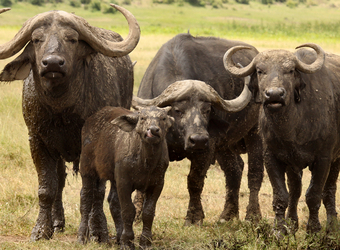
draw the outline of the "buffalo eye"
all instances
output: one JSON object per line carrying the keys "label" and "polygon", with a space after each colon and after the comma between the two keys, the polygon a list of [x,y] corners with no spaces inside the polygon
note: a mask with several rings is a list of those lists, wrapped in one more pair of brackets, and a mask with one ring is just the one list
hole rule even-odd
{"label": "buffalo eye", "polygon": [[34,39],[31,41],[35,44],[39,43],[41,41],[38,39]]}
{"label": "buffalo eye", "polygon": [[73,44],[77,43],[77,39],[70,39],[69,41]]}

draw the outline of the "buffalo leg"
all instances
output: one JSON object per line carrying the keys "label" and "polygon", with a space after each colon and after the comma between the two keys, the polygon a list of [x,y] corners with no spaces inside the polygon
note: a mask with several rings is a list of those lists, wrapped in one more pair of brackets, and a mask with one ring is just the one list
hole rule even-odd
{"label": "buffalo leg", "polygon": [[116,185],[114,181],[111,181],[111,186],[110,191],[108,197],[108,201],[110,209],[111,215],[114,221],[116,230],[116,237],[117,243],[120,243],[120,241],[123,229],[123,222],[122,220],[120,202],[118,196]]}
{"label": "buffalo leg", "polygon": [[87,242],[89,238],[89,218],[92,207],[93,202],[94,186],[94,180],[93,176],[83,175],[82,176],[82,188],[80,194],[80,206],[81,220],[80,225],[78,231],[78,242],[83,244]]}
{"label": "buffalo leg", "polygon": [[143,208],[143,206],[145,198],[145,194],[142,192],[137,190],[133,201],[134,204],[136,209],[136,213],[135,222],[137,223],[141,221],[141,216]]}
{"label": "buffalo leg", "polygon": [[265,165],[271,184],[273,191],[273,210],[275,213],[274,226],[275,224],[275,231],[277,231],[277,236],[281,238],[280,234],[286,234],[285,221],[285,212],[288,206],[289,196],[285,181],[285,174],[286,166],[280,162],[276,160],[272,154],[266,150],[264,156]]}
{"label": "buffalo leg", "polygon": [[108,242],[108,232],[106,216],[105,216],[103,208],[103,204],[105,196],[105,193],[106,181],[97,179],[95,187],[93,193],[93,202],[92,207],[89,218],[89,231],[90,239],[94,241],[105,243]]}
{"label": "buffalo leg", "polygon": [[143,227],[142,234],[140,240],[140,245],[143,249],[148,247],[151,245],[152,239],[152,227],[155,214],[156,204],[159,197],[163,188],[164,182],[162,183],[158,183],[156,187],[149,188],[146,193],[145,202],[142,215]]}
{"label": "buffalo leg", "polygon": [[249,200],[246,212],[245,220],[250,220],[257,221],[262,218],[261,213],[259,202],[259,194],[263,179],[264,171],[263,156],[263,152],[261,139],[257,132],[257,127],[253,129],[245,139],[248,156],[248,188],[250,192],[249,196]]}
{"label": "buffalo leg", "polygon": [[46,239],[50,239],[53,234],[52,211],[52,207],[57,193],[58,185],[57,162],[53,160],[49,153],[46,149],[46,146],[36,137],[31,135],[29,140],[30,144],[31,153],[36,169],[38,176],[39,188],[38,192],[39,202],[39,212],[36,224],[33,229],[31,235],[31,241],[35,241],[43,238]]}
{"label": "buffalo leg", "polygon": [[62,196],[63,190],[65,186],[66,172],[66,167],[63,160],[59,159],[57,163],[58,181],[58,188],[55,200],[52,209],[52,217],[54,232],[62,232],[64,231],[65,223],[64,210],[62,200]]}
{"label": "buffalo leg", "polygon": [[327,212],[327,229],[331,231],[338,230],[335,228],[333,228],[336,224],[333,223],[337,221],[336,202],[336,198],[335,200],[336,195],[337,183],[340,167],[340,161],[339,159],[332,163],[329,175],[328,176],[327,181],[324,188],[323,195],[323,202]]}
{"label": "buffalo leg", "polygon": [[331,163],[329,158],[325,157],[318,157],[314,163],[311,168],[312,174],[311,181],[308,189],[306,193],[306,202],[309,209],[309,217],[307,225],[307,231],[312,233],[317,232],[321,230],[321,225],[319,219],[319,209],[321,205],[322,195],[323,191],[327,178],[329,174],[330,168]]}
{"label": "buffalo leg", "polygon": [[297,208],[299,199],[301,195],[302,189],[302,170],[300,173],[296,173],[291,170],[291,169],[287,168],[287,180],[289,192],[289,197],[288,208],[287,212],[286,219],[291,221],[293,223],[292,228],[293,232],[297,231],[299,225],[298,220]]}
{"label": "buffalo leg", "polygon": [[195,224],[199,225],[203,223],[204,213],[201,201],[201,196],[204,184],[204,180],[206,176],[206,174],[211,162],[207,153],[199,156],[197,154],[195,158],[190,159],[191,161],[191,166],[189,174],[187,178],[189,195],[189,203],[187,213],[185,220],[185,226],[189,226]]}
{"label": "buffalo leg", "polygon": [[239,155],[234,153],[228,149],[224,151],[217,153],[217,159],[221,167],[224,172],[226,180],[226,195],[224,209],[219,219],[221,222],[230,220],[234,218],[239,218],[239,193],[240,187],[243,168],[243,161]]}

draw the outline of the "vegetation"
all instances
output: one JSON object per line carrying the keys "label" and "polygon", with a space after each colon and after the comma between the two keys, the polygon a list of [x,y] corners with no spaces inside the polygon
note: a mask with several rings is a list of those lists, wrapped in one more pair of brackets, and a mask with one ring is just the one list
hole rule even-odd
{"label": "vegetation", "polygon": [[[180,7],[176,3],[168,5],[154,3],[150,0],[134,0],[127,7],[136,17],[140,24],[142,32],[141,40],[137,47],[131,54],[132,61],[137,61],[135,68],[135,94],[144,72],[161,45],[178,33],[190,31],[192,35],[212,36],[245,41],[257,47],[260,51],[271,48],[282,48],[290,50],[305,42],[314,42],[320,44],[327,52],[340,53],[340,16],[337,12],[340,1],[333,1],[318,2],[317,6],[312,4],[307,7],[309,0],[292,9],[283,4],[273,2],[270,6],[265,6],[259,2],[251,1],[247,4],[239,4],[230,0],[217,9],[209,5],[205,7],[194,7],[184,2]],[[202,226],[183,227],[188,201],[188,194],[186,186],[186,177],[189,171],[189,161],[172,162],[166,175],[165,186],[158,204],[153,228],[154,236],[154,249],[334,249],[340,249],[340,232],[330,233],[324,230],[315,235],[306,235],[306,225],[308,213],[304,195],[301,196],[298,208],[300,228],[295,235],[291,234],[279,240],[274,237],[271,230],[274,215],[272,209],[272,190],[267,176],[265,176],[260,195],[260,201],[263,218],[257,225],[244,220],[249,192],[247,185],[247,166],[245,169],[240,192],[240,221],[234,221],[223,224],[216,223],[224,204],[225,188],[223,172],[217,166],[213,166],[208,172],[202,197],[206,217]],[[37,177],[29,151],[27,130],[21,114],[21,101],[22,81],[8,84],[0,84],[0,249],[106,249],[110,247],[93,243],[83,246],[76,243],[76,233],[80,221],[79,202],[79,194],[81,186],[80,176],[74,176],[70,165],[64,195],[64,204],[66,219],[65,233],[55,235],[51,241],[29,242],[29,237],[38,214]],[[73,7],[65,0],[61,3],[45,3],[41,6],[34,6],[27,2],[13,2],[11,11],[0,15],[0,44],[7,42],[17,33],[23,22],[37,14],[51,9],[61,9],[82,16],[93,25],[117,31],[125,37],[128,33],[127,24],[120,13],[103,15],[105,4],[102,2],[100,11],[92,11],[90,7],[84,9],[85,3]],[[107,215],[110,234],[114,236],[114,225],[105,200],[105,211]],[[303,179],[303,194],[306,190],[310,179],[310,173],[306,168]],[[320,210],[320,218],[324,227],[326,219],[324,206]],[[141,234],[141,223],[135,226],[136,237]],[[10,59],[0,61],[1,70]],[[338,192],[337,201],[340,197]]]}

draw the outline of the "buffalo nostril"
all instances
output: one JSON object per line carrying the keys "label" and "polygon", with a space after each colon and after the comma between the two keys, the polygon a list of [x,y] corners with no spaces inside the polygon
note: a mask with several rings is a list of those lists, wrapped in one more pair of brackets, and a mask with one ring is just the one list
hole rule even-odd
{"label": "buffalo nostril", "polygon": [[160,131],[160,128],[155,126],[153,126],[149,128],[150,132],[155,135],[158,135]]}
{"label": "buffalo nostril", "polygon": [[59,56],[55,55],[49,55],[45,57],[41,60],[43,67],[51,67],[51,70],[56,70],[61,67],[65,65],[65,59]]}
{"label": "buffalo nostril", "polygon": [[189,141],[192,145],[193,148],[201,149],[205,148],[208,144],[208,142],[209,138],[207,136],[200,134],[194,134],[189,137]]}
{"label": "buffalo nostril", "polygon": [[63,66],[65,64],[65,60],[60,60],[59,63],[60,66]]}

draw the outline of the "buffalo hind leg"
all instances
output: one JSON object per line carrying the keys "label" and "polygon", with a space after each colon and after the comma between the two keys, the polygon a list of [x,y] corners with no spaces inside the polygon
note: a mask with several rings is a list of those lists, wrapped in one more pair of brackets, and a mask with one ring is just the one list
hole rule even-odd
{"label": "buffalo hind leg", "polygon": [[57,162],[58,182],[58,188],[55,200],[52,209],[52,217],[54,232],[62,232],[64,231],[65,223],[64,210],[62,200],[62,196],[63,190],[65,186],[65,182],[67,174],[66,171],[66,167],[64,161],[60,158]]}
{"label": "buffalo hind leg", "polygon": [[80,194],[80,206],[81,220],[78,231],[78,242],[84,244],[89,240],[89,219],[90,213],[92,208],[94,191],[95,179],[97,179],[92,176],[88,175],[82,175],[82,188]]}
{"label": "buffalo hind leg", "polygon": [[89,230],[90,240],[95,241],[103,243],[107,243],[109,239],[108,234],[107,222],[106,217],[104,213],[103,206],[105,195],[106,181],[97,179],[95,187],[93,193],[93,202],[92,207],[89,218]]}
{"label": "buffalo hind leg", "polygon": [[330,171],[324,188],[323,195],[323,202],[326,209],[327,215],[327,230],[330,231],[334,231],[338,230],[336,227],[337,225],[336,198],[337,183],[340,167],[340,161],[339,159],[332,163]]}
{"label": "buffalo hind leg", "polygon": [[217,160],[221,167],[224,172],[226,180],[226,193],[224,209],[219,218],[219,221],[222,222],[231,220],[234,218],[239,219],[239,193],[240,187],[243,168],[244,164],[243,161],[239,155],[232,152],[228,149],[225,150],[217,152]]}

